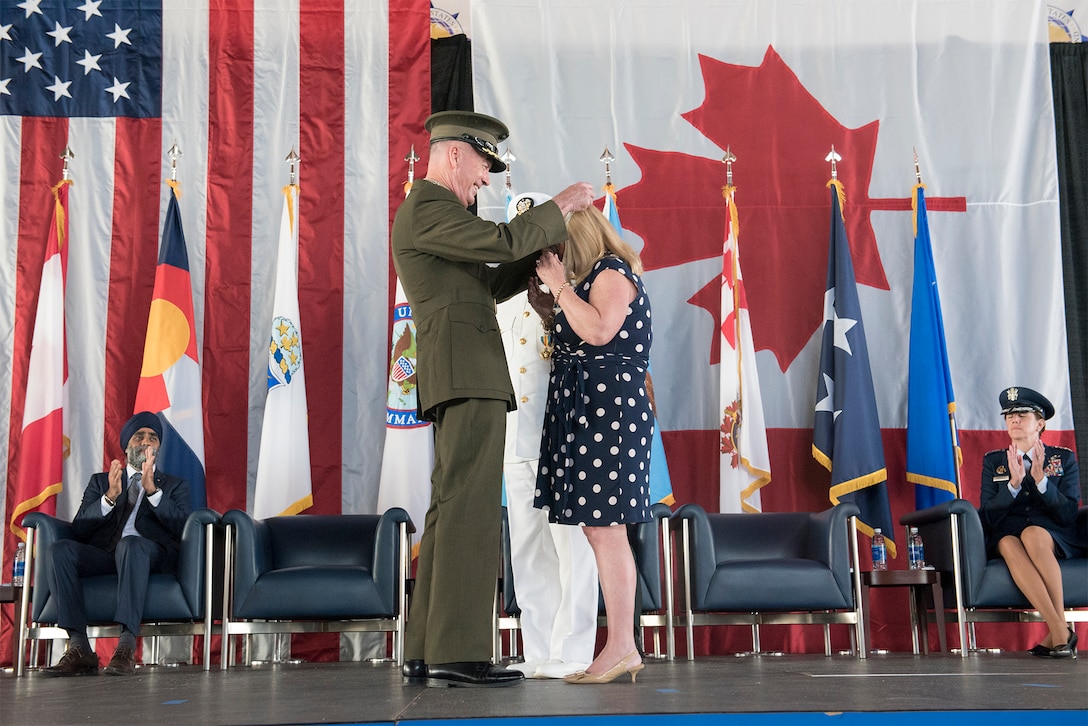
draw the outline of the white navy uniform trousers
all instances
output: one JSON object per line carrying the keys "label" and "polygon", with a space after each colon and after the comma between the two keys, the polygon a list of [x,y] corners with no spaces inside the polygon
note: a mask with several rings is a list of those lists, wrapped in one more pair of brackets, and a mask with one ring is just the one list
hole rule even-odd
{"label": "white navy uniform trousers", "polygon": [[544,348],[541,322],[524,292],[498,305],[497,312],[518,409],[508,414],[504,459],[504,472],[516,598],[521,610],[521,633],[526,664],[560,660],[567,663],[586,664],[592,663],[596,638],[598,607],[598,573],[594,553],[580,527],[549,523],[545,511],[533,507],[542,429],[551,363],[540,355]]}

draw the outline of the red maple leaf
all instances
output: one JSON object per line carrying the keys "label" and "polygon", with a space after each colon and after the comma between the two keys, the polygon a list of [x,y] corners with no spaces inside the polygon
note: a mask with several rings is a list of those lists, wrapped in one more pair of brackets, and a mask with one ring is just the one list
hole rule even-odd
{"label": "red maple leaf", "polygon": [[[874,200],[867,197],[880,122],[874,121],[855,130],[844,127],[809,93],[773,48],[769,48],[759,68],[727,64],[699,55],[706,89],[704,104],[682,116],[721,149],[730,148],[739,159],[734,168],[740,227],[739,244],[756,349],[770,349],[785,371],[822,321],[830,222],[829,164],[823,160],[833,145],[842,158],[837,171],[847,193],[845,219],[858,284],[889,289],[868,215],[874,209],[904,209],[900,200]],[[671,152],[655,151],[624,144],[643,173],[641,181],[623,190],[621,204],[624,226],[645,241],[641,256],[647,271],[720,256],[724,237],[725,207],[721,192],[726,170],[720,161]],[[708,310],[716,324],[720,315],[720,281],[715,275],[689,302]],[[710,363],[719,361],[717,323]]]}

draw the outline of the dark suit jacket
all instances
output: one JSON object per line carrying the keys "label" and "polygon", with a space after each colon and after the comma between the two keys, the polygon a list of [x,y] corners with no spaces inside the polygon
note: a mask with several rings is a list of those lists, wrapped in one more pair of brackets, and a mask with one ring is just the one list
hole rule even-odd
{"label": "dark suit jacket", "polygon": [[[186,480],[160,471],[155,471],[155,484],[163,491],[158,506],[152,506],[145,496],[140,502],[135,523],[137,531],[143,536],[161,545],[166,553],[163,570],[170,573],[176,570],[181,537],[185,523],[191,511],[189,486]],[[108,472],[93,474],[84,493],[80,508],[72,523],[77,539],[82,542],[108,550],[118,528],[122,527],[123,501],[119,501],[106,517],[101,514],[101,498],[109,489]],[[122,499],[128,487],[127,468],[122,475],[123,480]]]}
{"label": "dark suit jacket", "polygon": [[[435,406],[462,397],[506,400],[509,411],[516,407],[495,312],[495,300],[502,301],[525,289],[539,250],[568,239],[563,216],[554,201],[539,205],[503,225],[479,218],[467,210],[450,190],[425,180],[417,182],[396,213],[391,239],[396,270],[412,308],[418,338],[417,359],[419,407],[422,417],[432,420]],[[490,268],[487,263],[502,263]]]}
{"label": "dark suit jacket", "polygon": [[989,452],[984,456],[979,511],[985,534],[988,554],[996,556],[996,544],[1005,535],[1017,535],[1030,525],[1041,526],[1049,531],[1066,557],[1075,556],[1086,544],[1076,530],[1075,522],[1080,496],[1078,463],[1073,451],[1062,447],[1044,446],[1045,456],[1044,465],[1048,481],[1046,492],[1041,495],[1033,479],[1028,472],[1015,499],[1009,491],[1010,475],[1006,450],[1001,449]]}

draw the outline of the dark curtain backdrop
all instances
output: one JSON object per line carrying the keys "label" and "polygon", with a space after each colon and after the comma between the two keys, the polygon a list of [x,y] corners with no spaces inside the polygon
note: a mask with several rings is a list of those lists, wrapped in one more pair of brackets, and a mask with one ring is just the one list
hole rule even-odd
{"label": "dark curtain backdrop", "polygon": [[[472,83],[471,40],[463,34],[431,40],[431,113],[450,110],[467,111],[474,111],[474,100]],[[477,210],[477,204],[474,200],[468,209],[475,214]]]}
{"label": "dark curtain backdrop", "polygon": [[[1079,459],[1088,456],[1088,43],[1055,43],[1050,46],[1051,71],[1054,102],[1060,207],[1065,306],[1067,325],[1069,371],[1076,444]],[[1082,485],[1082,501],[1086,501],[1085,490]]]}
{"label": "dark curtain backdrop", "polygon": [[432,113],[440,111],[451,110],[473,111],[474,107],[472,83],[471,41],[463,34],[431,40],[431,93]]}

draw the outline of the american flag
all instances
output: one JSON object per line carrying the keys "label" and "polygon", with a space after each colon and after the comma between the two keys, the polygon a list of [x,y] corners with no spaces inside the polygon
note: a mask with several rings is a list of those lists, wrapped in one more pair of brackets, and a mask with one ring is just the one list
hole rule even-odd
{"label": "american flag", "polygon": [[[391,213],[403,198],[404,154],[427,146],[422,122],[430,110],[430,28],[428,4],[404,0],[213,1],[7,0],[0,7],[0,316],[0,450],[5,462],[4,513],[11,513],[35,305],[53,201],[50,189],[61,179],[61,152],[71,146],[70,262],[66,309],[69,343],[72,444],[56,509],[62,518],[73,515],[86,481],[117,455],[117,431],[133,411],[167,197],[163,192],[166,150],[177,143],[182,220],[189,249],[202,384],[208,506],[220,511],[251,506],[262,426],[279,214],[289,170],[284,158],[294,148],[300,157],[299,305],[306,336],[314,514],[375,512],[383,442],[391,301],[388,229]],[[14,539],[3,539],[3,568],[10,573]]]}

